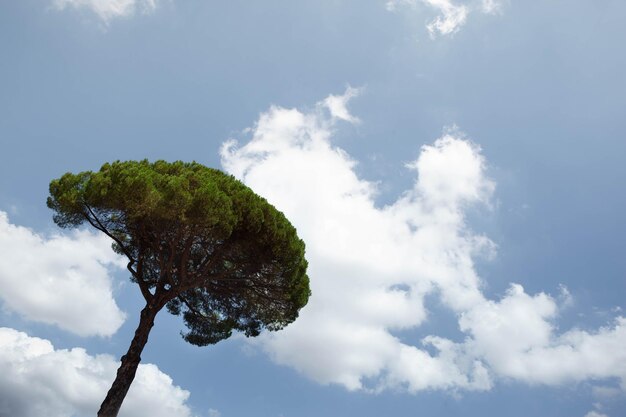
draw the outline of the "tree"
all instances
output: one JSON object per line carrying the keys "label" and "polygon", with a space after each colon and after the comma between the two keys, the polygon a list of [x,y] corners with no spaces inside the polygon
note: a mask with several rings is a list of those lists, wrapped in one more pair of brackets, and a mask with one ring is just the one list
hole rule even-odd
{"label": "tree", "polygon": [[145,160],[107,163],[97,172],[68,173],[50,183],[50,195],[46,203],[54,212],[54,222],[65,229],[87,223],[112,238],[114,251],[128,258],[127,268],[132,281],[137,284],[146,303],[140,314],[139,323],[127,353],[123,356],[115,379],[98,413],[98,417],[116,417],[133,380],[157,313],[164,307],[172,314],[181,315],[188,331],[181,334],[187,342],[200,346],[214,344],[229,337],[233,331],[243,332],[247,336],[256,336],[264,329],[275,331],[294,321],[310,294],[304,243],[298,237],[295,229],[281,212],[233,177],[197,163],[157,161],[153,163]]}

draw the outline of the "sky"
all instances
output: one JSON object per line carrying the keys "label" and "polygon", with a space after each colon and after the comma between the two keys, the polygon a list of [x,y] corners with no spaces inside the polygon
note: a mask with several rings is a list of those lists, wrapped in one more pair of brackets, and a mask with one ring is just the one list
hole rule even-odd
{"label": "sky", "polygon": [[625,2],[621,1],[457,0],[284,0],[249,1],[117,0],[0,0],[0,417],[82,417],[95,415],[134,333],[143,299],[105,237],[87,228],[60,230],[45,203],[50,181],[64,173],[98,169],[106,161],[139,159],[196,161],[234,175],[286,214],[305,241],[312,295],[297,321],[282,331],[248,339],[241,335],[201,349],[182,340],[183,321],[163,310],[157,318],[135,380],[120,412],[120,417],[223,417],[470,416],[620,417],[626,415],[626,257],[624,251],[626,199],[626,118]]}

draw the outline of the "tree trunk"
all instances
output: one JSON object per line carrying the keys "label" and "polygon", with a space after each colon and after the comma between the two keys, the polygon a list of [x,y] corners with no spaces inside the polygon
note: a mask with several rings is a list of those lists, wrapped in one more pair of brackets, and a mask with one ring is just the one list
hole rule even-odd
{"label": "tree trunk", "polygon": [[121,364],[117,371],[117,375],[100,408],[97,415],[99,417],[116,417],[134,378],[141,359],[140,356],[148,340],[149,334],[153,326],[156,315],[160,309],[156,306],[148,304],[141,312],[140,317],[140,321],[129,348],[127,352],[121,359]]}

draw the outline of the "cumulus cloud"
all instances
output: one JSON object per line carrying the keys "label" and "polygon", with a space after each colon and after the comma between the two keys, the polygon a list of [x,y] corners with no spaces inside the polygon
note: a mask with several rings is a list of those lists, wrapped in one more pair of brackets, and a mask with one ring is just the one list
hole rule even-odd
{"label": "cumulus cloud", "polygon": [[478,11],[487,14],[495,14],[501,11],[501,4],[500,0],[481,0],[478,2],[475,0],[459,0],[455,1],[451,0],[388,0],[386,4],[387,11],[397,11],[403,9],[407,9],[413,11],[417,10],[419,4],[424,4],[437,11],[438,15],[426,25],[426,27],[432,39],[438,36],[449,36],[455,34],[466,23],[468,15],[473,11]]}
{"label": "cumulus cloud", "polygon": [[557,385],[569,382],[614,378],[621,380],[622,388],[626,390],[626,319],[620,316],[610,325],[591,332],[574,329],[558,335],[553,321],[558,310],[557,302],[551,297],[543,293],[532,296],[526,294],[520,285],[512,285],[504,298],[499,301],[487,301],[462,314],[459,323],[461,330],[472,336],[463,345],[463,353],[482,358],[489,365],[494,374],[534,384]]}
{"label": "cumulus cloud", "polygon": [[[415,172],[414,184],[392,204],[380,208],[376,203],[377,184],[362,179],[355,173],[356,160],[330,142],[338,120],[355,120],[354,116],[334,117],[329,99],[324,99],[310,112],[273,106],[249,129],[250,139],[240,147],[234,139],[225,143],[221,151],[223,167],[279,207],[295,225],[306,243],[313,296],[297,321],[279,333],[267,333],[254,341],[278,363],[288,365],[319,382],[340,384],[351,390],[363,389],[374,390],[402,387],[411,392],[427,389],[464,390],[489,390],[498,378],[509,378],[530,383],[555,384],[592,379],[619,378],[623,384],[626,379],[626,322],[622,318],[595,332],[573,330],[559,335],[555,323],[561,304],[547,293],[528,295],[520,284],[513,284],[500,300],[488,300],[482,292],[482,283],[474,267],[476,257],[495,255],[496,245],[485,236],[471,230],[466,221],[466,209],[478,205],[488,210],[495,185],[486,174],[486,163],[479,147],[453,128],[429,145],[422,146],[419,157],[406,166]],[[432,335],[425,337],[417,345],[399,338],[399,330],[418,329],[430,316],[423,301],[428,294],[435,296],[458,318],[459,341]],[[346,110],[347,99],[356,95],[349,89],[344,96],[330,96]]]}
{"label": "cumulus cloud", "polygon": [[17,313],[29,320],[51,324],[82,336],[96,335],[109,336],[116,332],[125,320],[125,315],[118,307],[113,297],[110,271],[125,267],[125,261],[111,250],[111,241],[103,235],[80,230],[68,235],[41,236],[27,228],[11,224],[6,213],[0,211],[0,297],[4,308]]}
{"label": "cumulus cloud", "polygon": [[104,23],[108,23],[112,19],[132,16],[138,11],[146,13],[154,11],[157,6],[158,0],[53,0],[54,7],[61,11],[67,8],[87,9],[96,14]]}
{"label": "cumulus cloud", "polygon": [[[95,415],[114,378],[119,362],[109,355],[90,356],[83,348],[63,349],[55,349],[50,341],[34,337],[10,328],[0,328],[0,415],[15,417],[83,417]],[[157,417],[191,417],[192,413],[185,403],[189,396],[189,392],[174,385],[171,378],[162,372],[154,364],[140,364],[134,381],[120,411],[120,417],[142,417],[147,415]]]}
{"label": "cumulus cloud", "polygon": [[[468,232],[463,223],[462,207],[487,201],[494,184],[483,175],[484,161],[475,145],[449,135],[424,148],[421,157],[410,166],[423,170],[424,178],[393,205],[379,209],[375,204],[376,185],[358,178],[354,171],[355,162],[342,150],[330,144],[334,121],[323,112],[328,101],[322,101],[312,113],[274,107],[262,115],[252,131],[252,139],[244,147],[236,148],[234,142],[227,142],[222,151],[224,167],[280,208],[294,222],[307,245],[313,296],[298,321],[283,332],[262,338],[262,344],[276,361],[293,366],[322,383],[340,383],[351,389],[360,389],[364,378],[376,376],[385,371],[404,368],[397,360],[412,361],[418,356],[429,358],[433,374],[441,375],[440,369],[455,368],[446,346],[431,339],[431,345],[442,349],[442,354],[436,357],[401,342],[391,331],[419,326],[427,317],[423,296],[437,289],[447,303],[457,310],[481,301],[478,278],[472,269],[471,255],[493,245],[488,239]],[[470,364],[468,372],[474,376],[458,370],[456,379],[437,382],[438,386],[459,385],[482,388],[485,384],[482,367]],[[403,382],[414,375],[395,373]],[[454,161],[455,172],[445,168],[450,161]],[[421,386],[422,382],[416,380],[414,386]]]}

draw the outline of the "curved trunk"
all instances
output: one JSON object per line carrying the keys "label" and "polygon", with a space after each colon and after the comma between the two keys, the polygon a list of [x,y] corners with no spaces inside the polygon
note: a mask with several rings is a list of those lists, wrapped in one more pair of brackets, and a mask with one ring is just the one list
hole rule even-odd
{"label": "curved trunk", "polygon": [[148,304],[141,312],[140,317],[140,321],[129,348],[127,352],[121,359],[121,364],[117,371],[117,375],[100,408],[97,415],[99,417],[116,417],[133,380],[141,358],[140,356],[148,340],[149,334],[154,324],[154,320],[160,308]]}

